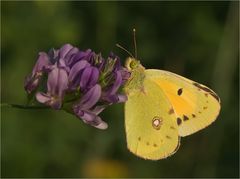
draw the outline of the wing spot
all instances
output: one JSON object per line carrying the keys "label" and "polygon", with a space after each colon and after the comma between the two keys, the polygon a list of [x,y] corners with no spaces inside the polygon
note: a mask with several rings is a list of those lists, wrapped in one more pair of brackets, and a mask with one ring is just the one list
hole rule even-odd
{"label": "wing spot", "polygon": [[205,102],[208,103],[208,100]]}
{"label": "wing spot", "polygon": [[208,97],[208,93],[205,93],[205,96]]}
{"label": "wing spot", "polygon": [[175,127],[172,126],[169,128],[175,130]]}
{"label": "wing spot", "polygon": [[167,135],[166,136],[167,139],[171,139],[171,137]]}
{"label": "wing spot", "polygon": [[192,117],[195,118],[197,116],[194,114],[192,114]]}
{"label": "wing spot", "polygon": [[141,141],[141,137],[138,137],[138,141]]}
{"label": "wing spot", "polygon": [[182,94],[183,90],[181,87],[179,90],[178,88],[177,94],[180,96]]}
{"label": "wing spot", "polygon": [[203,112],[200,111],[197,113],[201,114]]}
{"label": "wing spot", "polygon": [[154,143],[153,146],[156,147],[157,147],[157,144]]}
{"label": "wing spot", "polygon": [[146,142],[146,145],[150,145],[149,142]]}
{"label": "wing spot", "polygon": [[168,113],[170,115],[174,113],[174,109],[172,108],[171,108]]}
{"label": "wing spot", "polygon": [[205,110],[209,107],[204,106],[203,109]]}
{"label": "wing spot", "polygon": [[162,119],[159,117],[155,116],[152,121],[152,125],[154,129],[159,130],[161,127],[162,123]]}
{"label": "wing spot", "polygon": [[181,117],[180,119],[178,116],[177,121],[178,126],[181,125],[182,122]]}
{"label": "wing spot", "polygon": [[190,119],[185,115],[183,115],[183,120],[186,121]]}

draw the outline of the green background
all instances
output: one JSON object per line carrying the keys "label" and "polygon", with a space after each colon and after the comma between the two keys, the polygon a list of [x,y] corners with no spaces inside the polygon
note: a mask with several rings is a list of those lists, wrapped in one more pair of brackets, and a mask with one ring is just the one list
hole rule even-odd
{"label": "green background", "polygon": [[101,52],[105,58],[112,51],[119,55],[124,63],[127,54],[114,46],[117,42],[133,52],[133,40],[132,29],[137,28],[138,57],[146,68],[162,69],[174,72],[211,87],[220,96],[222,103],[221,113],[216,122],[207,128],[191,136],[182,138],[180,147],[177,153],[166,159],[158,161],[149,161],[138,158],[129,152],[126,145],[124,125],[124,113],[123,104],[114,105],[106,109],[100,116],[109,124],[108,130],[102,131],[86,125],[75,117],[62,111],[44,110],[24,110],[1,107],[1,177],[8,177],[239,177],[239,60],[238,24],[239,6],[237,2],[80,2],[1,2],[1,103],[12,103],[25,104],[26,96],[23,86],[24,77],[30,73],[35,62],[39,51],[47,51],[53,47],[57,48],[66,43],[71,43],[83,50],[90,48],[97,52]]}

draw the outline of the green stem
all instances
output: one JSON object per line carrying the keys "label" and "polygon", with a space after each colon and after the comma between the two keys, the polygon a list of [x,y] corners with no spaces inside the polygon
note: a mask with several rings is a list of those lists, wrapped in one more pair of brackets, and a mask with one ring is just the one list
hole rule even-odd
{"label": "green stem", "polygon": [[50,107],[46,106],[34,106],[24,105],[14,104],[2,103],[1,106],[2,107],[16,108],[21,109],[50,109]]}

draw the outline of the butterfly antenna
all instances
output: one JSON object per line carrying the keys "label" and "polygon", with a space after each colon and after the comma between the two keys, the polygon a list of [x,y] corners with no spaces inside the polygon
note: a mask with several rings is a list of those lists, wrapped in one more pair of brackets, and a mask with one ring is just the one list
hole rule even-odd
{"label": "butterfly antenna", "polygon": [[134,40],[134,44],[135,56],[136,60],[137,58],[137,49],[136,36],[136,29],[134,27],[133,32]]}
{"label": "butterfly antenna", "polygon": [[127,53],[133,58],[135,57],[131,54],[133,53],[131,53],[126,49],[122,46],[118,44],[116,44],[117,47],[121,49]]}

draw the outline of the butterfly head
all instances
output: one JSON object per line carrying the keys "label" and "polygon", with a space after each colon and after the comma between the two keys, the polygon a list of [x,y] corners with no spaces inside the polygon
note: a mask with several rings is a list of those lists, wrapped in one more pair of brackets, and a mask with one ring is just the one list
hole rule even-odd
{"label": "butterfly head", "polygon": [[144,68],[141,64],[140,61],[135,59],[135,58],[130,57],[128,58],[127,58],[125,63],[125,67],[131,72],[136,70],[139,71],[139,70],[142,71],[144,70]]}

